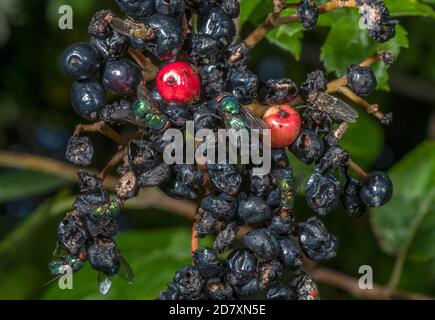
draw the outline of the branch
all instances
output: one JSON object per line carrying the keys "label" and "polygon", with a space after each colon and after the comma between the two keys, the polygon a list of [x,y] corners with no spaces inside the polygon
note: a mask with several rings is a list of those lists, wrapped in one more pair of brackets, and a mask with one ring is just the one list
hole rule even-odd
{"label": "branch", "polygon": [[[390,298],[403,299],[428,299],[433,300],[434,298],[426,295],[398,290],[392,291],[378,284],[374,284],[373,290],[363,290],[359,288],[357,279],[343,273],[322,267],[313,267],[308,264],[310,275],[314,280],[343,290],[351,294],[356,297],[371,299],[386,299]],[[0,166],[35,170],[48,173],[71,180],[77,180],[76,167],[57,160],[32,155],[6,151],[0,151]],[[129,200],[127,207],[133,209],[155,208],[162,210],[193,220],[195,216],[196,206],[193,202],[176,200],[166,195],[157,188],[149,188],[140,192],[138,197]],[[111,191],[115,191],[117,179],[109,176],[104,182],[106,188]],[[239,240],[250,228],[248,227],[243,227],[238,235]]]}
{"label": "branch", "polygon": [[123,160],[127,153],[127,149],[128,148],[124,147],[114,155],[101,172],[99,176],[99,177],[103,182],[106,178],[111,172],[118,163]]}
{"label": "branch", "polygon": [[145,56],[142,52],[137,49],[130,48],[128,51],[130,55],[135,61],[143,71],[143,78],[147,81],[151,81],[155,79],[159,70],[159,68],[152,62],[150,58]]}
{"label": "branch", "polygon": [[[263,22],[243,41],[252,47],[256,45],[266,36],[268,32],[272,31],[276,27],[282,25],[300,22],[296,14],[284,17],[280,17],[281,11],[287,7],[282,1],[273,0],[274,7],[273,12],[269,14]],[[319,14],[321,14],[335,10],[341,8],[348,8],[355,7],[355,0],[332,0],[322,5],[318,6],[318,10]]]}
{"label": "branch", "polygon": [[78,124],[75,129],[74,135],[78,136],[79,135],[83,132],[97,132],[111,139],[119,145],[125,146],[129,143],[119,135],[119,134],[103,121],[99,121],[91,124]]}

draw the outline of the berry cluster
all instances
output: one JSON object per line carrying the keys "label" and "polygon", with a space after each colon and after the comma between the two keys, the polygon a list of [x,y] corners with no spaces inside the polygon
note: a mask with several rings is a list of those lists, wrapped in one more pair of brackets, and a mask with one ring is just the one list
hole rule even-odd
{"label": "berry cluster", "polygon": [[[315,216],[301,223],[296,221],[293,209],[298,188],[288,157],[289,150],[304,164],[315,164],[315,169],[306,183],[305,190],[307,205],[322,217],[341,204],[351,216],[361,217],[368,208],[384,205],[392,196],[392,185],[387,175],[381,172],[370,173],[359,180],[349,175],[350,155],[338,144],[345,124],[356,121],[358,115],[352,107],[327,93],[327,76],[321,70],[310,73],[305,82],[298,86],[290,79],[274,79],[261,83],[247,65],[251,48],[244,42],[234,44],[236,29],[233,19],[240,15],[239,0],[115,0],[128,19],[122,19],[106,9],[94,14],[89,27],[90,43],[79,43],[67,48],[61,58],[61,65],[65,73],[75,80],[71,90],[71,99],[74,110],[85,119],[102,123],[107,135],[125,141],[110,126],[134,127],[135,134],[120,146],[117,193],[113,198],[102,186],[106,170],[98,177],[83,169],[93,163],[94,151],[91,140],[78,130],[69,140],[65,157],[79,168],[79,193],[70,212],[58,226],[57,239],[63,258],[49,264],[52,274],[61,275],[68,266],[78,271],[86,260],[99,274],[101,292],[107,292],[112,276],[120,274],[130,282],[134,276],[117,248],[113,237],[117,231],[117,217],[128,199],[135,197],[142,188],[157,187],[172,198],[198,201],[198,210],[193,229],[193,242],[208,235],[216,235],[213,248],[193,248],[193,264],[179,269],[159,299],[235,299],[263,292],[270,299],[319,299],[316,283],[302,269],[303,255],[316,262],[336,256],[338,241]],[[185,130],[187,121],[193,121],[195,130],[210,129],[217,135],[217,129],[270,129],[272,138],[272,171],[264,175],[254,175],[257,163],[232,165],[228,159],[220,163],[184,164],[167,165],[164,161],[164,149],[170,143],[162,137],[169,127]],[[347,74],[347,86],[361,97],[371,94],[376,89],[376,79],[370,67],[351,65]],[[392,34],[386,26],[393,26],[384,7],[376,1],[358,1],[361,8],[381,8],[382,18],[376,24],[368,23],[368,29],[381,41]],[[318,9],[313,0],[302,0],[297,7],[298,20],[309,30],[317,23]],[[146,83],[147,73],[143,60],[159,62],[160,66],[154,82]],[[246,106],[254,101],[268,107],[262,119]],[[243,247],[235,250],[233,245],[242,226],[250,229],[242,238]],[[290,272],[291,280],[286,284],[281,280],[284,272]],[[290,106],[299,99],[305,102],[299,109]],[[135,63],[126,58],[127,51],[135,57]],[[194,14],[198,16],[196,28],[192,27]],[[195,141],[196,149],[208,141]],[[184,134],[184,145],[190,139]]]}

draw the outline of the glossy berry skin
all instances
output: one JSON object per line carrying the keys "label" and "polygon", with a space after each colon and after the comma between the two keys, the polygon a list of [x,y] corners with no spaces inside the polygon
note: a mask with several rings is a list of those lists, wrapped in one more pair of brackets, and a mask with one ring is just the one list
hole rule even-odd
{"label": "glossy berry skin", "polygon": [[116,2],[124,13],[133,19],[142,20],[148,17],[154,13],[154,0],[115,0]]}
{"label": "glossy berry skin", "polygon": [[153,16],[146,20],[146,24],[152,28],[155,34],[155,39],[152,41],[147,41],[143,43],[139,43],[139,47],[146,49],[162,60],[167,60],[174,59],[180,52],[184,41],[182,32],[176,20],[172,17],[160,14],[154,14]]}
{"label": "glossy berry skin", "polygon": [[231,18],[234,19],[240,16],[240,4],[239,0],[220,0],[219,3],[220,8]]}
{"label": "glossy berry skin", "polygon": [[212,249],[208,248],[203,248],[205,249],[200,249],[194,252],[193,257],[194,264],[197,266],[203,275],[207,275],[207,277],[214,276],[218,274],[222,271],[222,267],[223,267],[218,258]]}
{"label": "glossy berry skin", "polygon": [[351,90],[355,92],[358,96],[367,96],[371,94],[376,90],[377,82],[376,78],[371,68],[367,66],[368,67],[363,67],[356,65],[351,65],[347,71],[347,84]]}
{"label": "glossy berry skin", "polygon": [[297,13],[296,13],[300,23],[304,26],[305,29],[310,30],[314,29],[317,23],[318,17],[318,11],[317,6],[314,0],[303,0],[298,4],[297,9]]}
{"label": "glossy berry skin", "polygon": [[139,69],[135,64],[130,61],[126,59],[116,60],[107,62],[105,68],[102,81],[105,88],[110,91],[117,95],[122,96],[126,96],[131,95],[135,93],[136,89],[142,78],[142,75]]}
{"label": "glossy berry skin", "polygon": [[191,66],[185,62],[177,61],[178,62],[173,62],[166,65],[161,69],[157,75],[156,83],[156,87],[159,93],[165,101],[187,104],[191,103],[198,99],[201,89],[201,84],[199,74],[193,70]]}
{"label": "glossy berry skin", "polygon": [[231,90],[232,94],[239,102],[243,104],[247,104],[251,103],[253,99],[257,96],[258,86],[258,78],[252,71],[246,70],[235,69],[230,72],[229,76],[229,80],[231,84]]}
{"label": "glossy berry skin", "polygon": [[309,207],[321,215],[325,215],[329,212],[336,207],[339,199],[340,188],[340,184],[336,177],[330,173],[320,174],[322,173],[314,172],[310,177],[306,185],[306,197],[307,203]]}
{"label": "glossy berry skin", "polygon": [[367,208],[364,204],[359,197],[359,192],[362,186],[362,185],[359,181],[352,177],[348,176],[345,184],[343,192],[341,196],[341,201],[346,211],[346,213],[352,217],[362,217],[367,210]]}
{"label": "glossy berry skin", "polygon": [[82,43],[78,43],[70,46],[64,51],[60,60],[61,66],[64,72],[69,76],[76,80],[83,80],[88,79],[92,77],[100,70],[101,66],[101,59],[99,55],[97,50],[92,46],[88,44]]}
{"label": "glossy berry skin", "polygon": [[319,219],[312,217],[305,222],[300,225],[298,232],[299,236],[298,237],[299,243],[306,256],[312,260],[317,261],[325,260],[330,259],[336,256],[336,252],[338,248],[338,242],[337,238],[333,235],[329,233],[323,224]]}
{"label": "glossy berry skin", "polygon": [[383,172],[378,171],[370,173],[360,190],[359,193],[360,198],[365,205],[369,207],[379,207],[387,203],[391,199],[393,192],[393,185],[390,179],[387,174]]}
{"label": "glossy berry skin", "polygon": [[302,256],[299,250],[298,250],[296,246],[291,239],[285,238],[287,239],[282,239],[279,241],[280,245],[280,258],[283,263],[287,266],[293,269],[300,267],[302,264]]}
{"label": "glossy berry skin", "polygon": [[257,260],[253,254],[247,250],[235,250],[227,257],[227,268],[229,272],[228,277],[229,282],[234,285],[240,285],[244,284],[254,277],[257,267]]}
{"label": "glossy berry skin", "polygon": [[189,57],[192,62],[196,65],[208,65],[210,62],[215,60],[219,52],[218,45],[217,41],[209,35],[201,34],[192,34],[189,44]]}
{"label": "glossy berry skin", "polygon": [[281,105],[273,106],[267,110],[263,117],[263,119],[268,127],[271,131],[272,141],[272,148],[283,148],[292,144],[296,140],[299,135],[301,128],[301,119],[298,112],[293,108],[289,105]]}
{"label": "glossy berry skin", "polygon": [[322,157],[325,152],[325,146],[323,140],[316,132],[306,129],[302,129],[302,130],[296,141],[293,143],[290,149],[295,156],[301,161],[306,164],[310,164],[318,160]]}
{"label": "glossy berry skin", "polygon": [[262,259],[269,260],[274,259],[278,257],[280,252],[280,245],[278,241],[270,231],[266,229],[255,229],[244,235],[243,240],[245,247],[254,253],[257,257]]}
{"label": "glossy berry skin", "polygon": [[118,273],[120,266],[121,262],[121,258],[119,252],[116,247],[115,243],[110,239],[97,239],[87,250],[87,254],[88,260],[92,267],[96,270],[104,272],[107,276],[112,276]]}
{"label": "glossy berry skin", "polygon": [[76,81],[73,85],[71,91],[71,100],[74,111],[82,117],[88,120],[92,121],[97,119],[98,113],[105,105],[106,101],[105,94],[103,87],[100,82],[94,79],[82,81]]}
{"label": "glossy berry skin", "polygon": [[205,66],[200,69],[201,87],[203,88],[202,93],[208,98],[212,99],[219,95],[220,93],[224,92],[225,84],[226,86],[225,75],[224,70],[220,67],[218,63],[214,64],[210,64]]}
{"label": "glossy berry skin", "polygon": [[237,216],[243,223],[248,225],[253,224],[264,221],[271,218],[271,210],[264,199],[259,197],[250,197],[246,199],[240,200],[238,208]]}
{"label": "glossy berry skin", "polygon": [[204,34],[209,35],[215,39],[218,43],[221,49],[228,47],[234,39],[236,34],[236,29],[235,25],[233,21],[223,10],[218,7],[210,6],[201,11],[200,16],[198,27],[198,32]]}
{"label": "glossy berry skin", "polygon": [[183,7],[183,1],[181,0],[154,0],[154,6],[157,13],[171,16],[175,15],[179,13]]}

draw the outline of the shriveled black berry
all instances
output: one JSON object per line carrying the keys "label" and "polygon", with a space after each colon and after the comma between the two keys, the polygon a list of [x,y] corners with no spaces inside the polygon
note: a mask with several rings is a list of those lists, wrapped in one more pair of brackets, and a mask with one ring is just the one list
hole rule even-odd
{"label": "shriveled black berry", "polygon": [[234,290],[239,298],[249,296],[254,294],[261,290],[260,284],[258,279],[257,278],[253,278],[244,284],[239,286],[234,286]]}
{"label": "shriveled black berry", "polygon": [[248,70],[232,69],[229,74],[229,78],[231,89],[232,94],[237,100],[243,104],[247,104],[251,103],[253,99],[257,96],[258,86],[258,77],[252,72]]}
{"label": "shriveled black berry", "polygon": [[142,74],[137,66],[129,60],[124,59],[118,60],[108,61],[105,66],[102,82],[106,90],[112,91],[115,95],[124,96],[130,95],[136,92],[136,89],[142,78]]}
{"label": "shriveled black berry", "polygon": [[283,264],[280,261],[276,260],[273,260],[269,261],[261,262],[258,268],[259,274],[259,285],[261,289],[263,289],[267,288],[274,282],[279,278],[282,276],[284,268]]}
{"label": "shriveled black berry", "polygon": [[222,281],[217,280],[215,281],[209,281],[206,286],[206,294],[208,299],[213,300],[230,300],[234,299],[233,292],[233,290],[231,286]]}
{"label": "shriveled black berry", "polygon": [[339,146],[333,146],[328,149],[324,155],[320,160],[316,166],[316,171],[321,172],[325,172],[328,170],[334,170],[346,166],[349,160],[349,155],[346,150]]}
{"label": "shriveled black berry", "polygon": [[271,177],[268,175],[254,175],[252,170],[248,170],[248,175],[249,187],[252,195],[257,197],[261,197],[265,196],[269,189],[271,185]]}
{"label": "shriveled black berry", "polygon": [[81,193],[94,192],[100,190],[102,186],[102,179],[100,178],[96,175],[90,173],[84,170],[79,170],[78,172],[79,184],[79,189]]}
{"label": "shriveled black berry", "polygon": [[206,211],[212,213],[214,217],[220,220],[225,220],[233,217],[236,213],[237,207],[237,203],[235,198],[226,194],[222,193],[217,196],[208,195],[201,200],[201,208]]}
{"label": "shriveled black berry", "polygon": [[239,0],[218,0],[218,4],[223,11],[231,18],[234,19],[240,16],[240,4]]}
{"label": "shriveled black berry", "polygon": [[360,189],[359,194],[360,198],[366,206],[371,207],[379,207],[387,203],[391,199],[393,192],[393,185],[388,175],[384,172],[377,171],[369,174],[365,181]]}
{"label": "shriveled black berry", "polygon": [[240,189],[242,181],[241,176],[237,173],[236,169],[233,165],[227,164],[208,164],[208,172],[210,176],[212,184],[217,190],[226,193],[230,195],[236,194]]}
{"label": "shriveled black berry", "polygon": [[230,246],[234,241],[238,232],[240,229],[237,223],[235,222],[231,222],[223,227],[217,236],[214,242],[214,249],[218,252],[222,253],[230,247]]}
{"label": "shriveled black berry", "polygon": [[115,0],[116,2],[124,13],[134,19],[142,20],[148,17],[154,13],[154,0]]}
{"label": "shriveled black berry", "polygon": [[107,205],[110,199],[109,194],[105,190],[100,189],[93,192],[80,193],[76,198],[73,204],[73,208],[78,211],[82,215],[86,215],[93,214],[97,208],[102,206]]}
{"label": "shriveled black berry", "polygon": [[348,176],[345,183],[343,192],[341,196],[341,201],[346,211],[346,213],[353,217],[360,217],[367,211],[367,207],[364,204],[359,197],[359,192],[362,186],[362,184],[356,179],[352,177]]}
{"label": "shriveled black berry", "polygon": [[388,9],[383,1],[363,0],[357,0],[356,4],[359,9],[360,17],[361,17],[360,22],[367,30],[368,34],[372,37],[377,41],[382,43],[387,41],[395,36],[396,32],[395,27],[398,21],[392,18],[389,13]]}
{"label": "shriveled black berry", "polygon": [[225,72],[220,66],[220,64],[210,64],[205,66],[200,69],[200,76],[202,89],[202,93],[208,98],[212,99],[223,92],[224,92],[226,85],[225,76]]}
{"label": "shriveled black berry", "polygon": [[171,168],[166,163],[162,162],[152,169],[148,171],[144,172],[138,176],[138,181],[139,185],[143,188],[158,186],[168,181],[171,177]]}
{"label": "shriveled black berry", "polygon": [[62,55],[60,60],[61,66],[64,72],[69,76],[76,80],[85,80],[93,77],[100,69],[102,65],[100,57],[97,50],[92,46],[88,44],[84,43],[78,43],[72,45],[65,50]]}
{"label": "shriveled black berry", "polygon": [[221,263],[213,250],[209,248],[204,248],[198,250],[194,252],[193,257],[194,264],[198,268],[201,273],[203,277],[212,277],[217,275],[221,273],[223,267],[222,263]]}
{"label": "shriveled black berry", "polygon": [[251,197],[240,201],[238,206],[237,217],[245,224],[253,224],[267,220],[271,218],[271,210],[264,199],[260,197]]}
{"label": "shriveled black berry", "polygon": [[289,166],[289,163],[287,154],[285,149],[272,149],[271,152],[272,162],[275,168],[284,168]]}
{"label": "shriveled black berry", "polygon": [[58,226],[57,231],[57,240],[60,246],[65,249],[70,253],[75,255],[80,251],[85,244],[88,239],[88,234],[85,226],[83,222],[77,213],[68,214]]}
{"label": "shriveled black berry", "polygon": [[304,26],[305,29],[310,30],[314,29],[317,24],[318,16],[318,10],[316,4],[314,0],[302,0],[298,5],[296,14],[300,23]]}
{"label": "shriveled black berry", "polygon": [[323,224],[319,219],[313,217],[304,222],[299,225],[298,236],[299,244],[306,256],[312,260],[317,261],[329,259],[335,257],[338,247],[338,241],[336,237],[328,232]]}
{"label": "shriveled black berry", "polygon": [[151,143],[147,141],[143,140],[134,140],[130,142],[128,149],[128,157],[129,163],[134,172],[138,175],[142,173],[150,170],[156,166],[160,162],[161,158],[155,151]]}
{"label": "shriveled black berry", "polygon": [[296,84],[291,80],[286,78],[284,79],[278,79],[276,80],[272,79],[267,81],[261,85],[259,92],[259,99],[264,103],[269,105],[280,104],[284,104],[292,101],[296,97],[298,93],[298,89]]}
{"label": "shriveled black berry", "polygon": [[110,21],[113,16],[113,13],[109,10],[99,10],[93,16],[89,25],[88,32],[91,35],[95,37],[103,39],[108,37],[112,34],[112,30],[110,26]]}
{"label": "shriveled black berry", "polygon": [[296,300],[319,300],[320,298],[318,288],[316,284],[306,273],[302,271],[296,275],[291,279],[289,284],[291,289],[294,293]]}
{"label": "shriveled black berry", "polygon": [[104,272],[106,275],[111,276],[117,274],[119,270],[121,262],[121,258],[118,250],[113,240],[105,238],[98,238],[87,250],[87,258],[93,269]]}
{"label": "shriveled black berry", "polygon": [[268,228],[273,235],[278,236],[283,235],[285,236],[289,236],[292,230],[292,219],[289,215],[281,217],[282,216],[277,215],[272,218],[271,222],[268,227]]}
{"label": "shriveled black berry", "polygon": [[178,55],[183,45],[183,37],[182,32],[176,20],[168,16],[160,14],[155,14],[146,21],[146,25],[151,27],[155,34],[155,39],[151,41],[146,41],[145,48],[154,54],[154,55],[163,60],[167,60],[172,59]]}
{"label": "shriveled black berry", "polygon": [[251,251],[259,258],[268,260],[277,258],[280,252],[280,245],[278,241],[273,234],[266,229],[255,229],[244,235],[243,240],[245,246]]}
{"label": "shriveled black berry", "polygon": [[282,284],[277,284],[270,287],[267,292],[266,297],[269,300],[292,300],[293,296],[293,292],[292,291],[289,287]]}
{"label": "shriveled black berry", "polygon": [[309,73],[305,82],[301,84],[300,89],[300,93],[302,97],[306,100],[308,96],[309,96],[313,93],[318,92],[322,92],[326,91],[328,82],[326,74],[322,71],[320,70],[316,70],[314,71]]}
{"label": "shriveled black berry", "polygon": [[222,49],[227,47],[231,44],[235,37],[236,33],[236,29],[235,25],[233,21],[223,10],[218,7],[210,6],[205,8],[200,12],[200,16],[198,26],[198,33],[209,35],[218,42],[220,48]]}
{"label": "shriveled black berry", "polygon": [[234,286],[238,286],[242,285],[246,283],[254,277],[257,270],[257,260],[255,256],[246,249],[236,249],[228,256],[227,261],[227,267],[228,271],[227,276],[228,281]]}
{"label": "shriveled black berry", "polygon": [[94,238],[98,237],[111,238],[117,233],[118,229],[118,224],[115,218],[105,215],[99,216],[97,220],[90,215],[86,215],[84,218],[85,223],[90,236]]}
{"label": "shriveled black berry", "polygon": [[181,200],[193,200],[197,198],[198,194],[188,186],[180,181],[176,180],[178,181],[171,181],[166,184],[160,186],[161,189],[168,195],[173,198]]}
{"label": "shriveled black berry", "polygon": [[194,227],[197,233],[198,237],[203,237],[215,233],[218,220],[210,213],[209,212],[200,210],[200,214],[196,222],[195,221]]}
{"label": "shriveled black berry", "polygon": [[66,159],[75,165],[81,167],[85,167],[89,166],[92,162],[93,157],[94,153],[94,149],[91,141],[89,137],[85,136],[77,136],[73,135],[69,140],[67,145],[66,152]]}
{"label": "shriveled black berry", "polygon": [[123,56],[127,50],[129,43],[128,38],[121,34],[115,31],[113,31],[110,36],[103,38],[92,37],[91,40],[92,45],[97,49],[101,57],[106,61],[110,60],[117,59]]}
{"label": "shriveled black berry", "polygon": [[125,200],[135,197],[139,192],[139,187],[137,178],[134,172],[129,170],[125,172],[124,172],[119,179],[117,186],[116,185],[117,196],[122,199]]}
{"label": "shriveled black berry", "polygon": [[195,300],[200,298],[203,288],[205,283],[198,268],[194,266],[185,266],[176,272],[173,281],[174,284],[178,290],[179,294],[186,300]]}
{"label": "shriveled black berry", "polygon": [[184,0],[154,0],[154,5],[156,13],[172,16],[179,14],[183,8],[184,4]]}
{"label": "shriveled black berry", "polygon": [[280,258],[284,265],[293,269],[299,268],[302,264],[302,255],[299,250],[290,238],[286,238],[284,239],[279,240],[280,246]]}
{"label": "shriveled black berry", "polygon": [[336,177],[330,173],[323,174],[316,172],[314,172],[309,179],[306,185],[306,197],[307,203],[309,207],[321,215],[325,215],[336,207],[338,202],[340,191],[340,184]]}
{"label": "shriveled black berry", "polygon": [[248,61],[250,58],[251,46],[242,41],[242,42],[237,43],[232,45],[228,47],[226,51],[227,53],[227,60],[226,62],[229,66],[241,69],[245,69],[247,66]]}
{"label": "shriveled black berry", "polygon": [[88,120],[93,121],[97,119],[98,113],[105,105],[106,101],[105,94],[103,87],[99,81],[95,79],[91,79],[83,81],[75,81],[71,89],[71,100],[74,111],[79,115],[84,118]]}
{"label": "shriveled black berry", "polygon": [[218,43],[214,38],[209,35],[203,34],[192,34],[189,44],[189,57],[192,62],[196,65],[208,65],[208,63],[213,62],[216,58],[219,52]]}
{"label": "shriveled black berry", "polygon": [[372,70],[369,66],[363,67],[356,65],[351,65],[347,71],[347,84],[351,90],[355,92],[358,96],[367,96],[371,94],[376,91],[377,82],[376,78]]}
{"label": "shriveled black berry", "polygon": [[295,142],[291,145],[290,149],[295,156],[301,161],[306,164],[310,164],[317,161],[324,155],[325,151],[325,146],[323,140],[320,135],[315,132],[311,130],[306,129],[302,129],[300,134]]}

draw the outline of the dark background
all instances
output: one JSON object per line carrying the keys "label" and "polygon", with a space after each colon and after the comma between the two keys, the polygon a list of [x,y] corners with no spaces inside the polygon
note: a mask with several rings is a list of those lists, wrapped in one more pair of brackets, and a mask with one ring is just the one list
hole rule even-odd
{"label": "dark background", "polygon": [[[0,3],[0,149],[34,154],[63,161],[65,145],[75,125],[81,121],[70,106],[69,93],[71,82],[58,68],[58,58],[65,47],[75,42],[88,41],[87,28],[88,22],[97,9],[113,7],[112,2],[96,0],[86,1],[34,0],[30,1],[8,0]],[[0,279],[0,298],[101,298],[96,289],[96,275],[87,268],[77,275],[73,292],[62,292],[55,286],[42,286],[50,278],[47,269],[55,243],[55,227],[62,214],[68,210],[75,188],[73,182],[54,179],[41,173],[7,168],[0,168],[0,242]],[[404,50],[391,70],[391,92],[377,92],[369,101],[378,101],[385,111],[394,111],[394,124],[384,128],[379,142],[380,150],[367,150],[375,160],[364,164],[367,170],[381,169],[386,171],[423,140],[435,138],[435,47],[432,34],[435,29],[435,21],[423,18],[402,18],[401,23],[409,33],[410,49]],[[173,214],[139,206],[137,210],[129,209],[124,213],[121,223],[124,231],[119,238],[119,244],[136,273],[137,282],[130,286],[116,280],[109,298],[153,298],[171,278],[176,269],[189,261],[189,235],[190,221]],[[374,266],[376,283],[386,284],[395,259],[382,253],[371,230],[368,217],[356,220],[347,217],[339,209],[325,219],[327,226],[341,241],[339,256],[326,264],[330,267],[357,277],[358,266],[365,264]],[[254,50],[251,67],[262,79],[287,76],[301,84],[308,72],[322,67],[319,58],[320,47],[327,33],[326,29],[319,28],[316,32],[305,33],[301,61],[297,61],[290,55],[265,41]],[[433,266],[419,263],[407,263],[401,282],[401,288],[435,296],[435,274]],[[97,156],[95,167],[100,169],[116,149],[110,141],[92,134]],[[74,30],[60,31],[57,25],[57,8],[66,2],[74,8]],[[349,294],[325,285],[320,285],[323,298],[350,298]],[[304,206],[304,200],[296,202],[301,217],[312,215]],[[35,191],[23,193],[30,185],[41,186],[42,193]],[[248,24],[241,33],[246,34],[252,29]]]}

